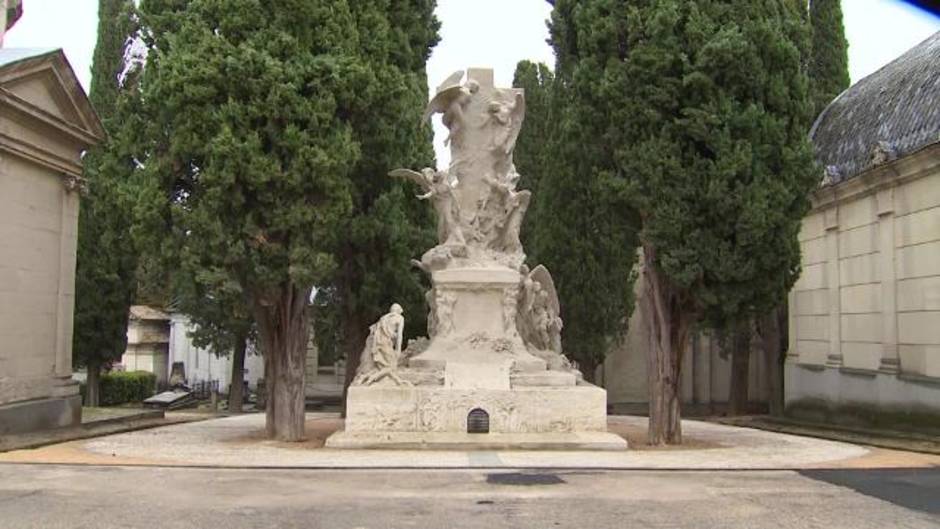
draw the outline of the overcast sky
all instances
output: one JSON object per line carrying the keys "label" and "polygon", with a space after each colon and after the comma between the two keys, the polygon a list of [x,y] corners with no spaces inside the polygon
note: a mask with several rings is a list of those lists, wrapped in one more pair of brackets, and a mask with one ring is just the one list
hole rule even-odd
{"label": "overcast sky", "polygon": [[[497,86],[510,86],[516,62],[525,59],[554,64],[553,54],[546,42],[548,32],[545,23],[551,8],[545,0],[438,0],[437,17],[442,21],[441,42],[435,49],[428,66],[429,85],[435,87],[454,71],[475,66],[494,67]],[[940,29],[940,19],[900,0],[842,0],[848,46],[850,75],[854,82],[873,72]],[[97,0],[24,0],[24,15],[4,39],[4,47],[62,48],[87,90],[97,27]],[[436,144],[439,166],[446,167],[450,157],[442,145],[445,133],[436,129]],[[442,129],[438,120],[435,128]]]}

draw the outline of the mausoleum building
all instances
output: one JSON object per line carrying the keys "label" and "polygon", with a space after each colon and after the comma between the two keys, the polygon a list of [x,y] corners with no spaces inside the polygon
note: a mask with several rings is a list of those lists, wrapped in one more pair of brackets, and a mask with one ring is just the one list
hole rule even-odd
{"label": "mausoleum building", "polygon": [[77,383],[72,380],[72,328],[77,230],[82,169],[81,154],[104,137],[104,131],[62,50],[0,49],[0,434],[74,425],[81,421],[81,402]]}
{"label": "mausoleum building", "polygon": [[940,33],[935,34],[891,63],[847,89],[822,112],[810,133],[824,174],[821,187],[814,193],[812,210],[804,220],[799,238],[803,256],[802,275],[789,296],[789,348],[785,370],[786,403],[789,413],[810,414],[817,418],[923,422],[923,417],[940,418]]}

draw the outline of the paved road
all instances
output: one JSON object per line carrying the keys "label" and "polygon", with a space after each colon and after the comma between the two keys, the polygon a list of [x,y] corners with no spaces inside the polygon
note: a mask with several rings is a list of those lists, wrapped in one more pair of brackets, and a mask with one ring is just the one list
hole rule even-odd
{"label": "paved road", "polygon": [[[889,476],[863,471],[841,471],[827,475],[781,471],[683,472],[679,471],[491,472],[474,470],[402,471],[245,470],[0,464],[0,528],[225,528],[326,528],[334,529],[436,528],[697,528],[812,528],[829,529],[940,528],[940,517],[935,514],[940,497],[940,470],[897,471]],[[900,482],[926,500],[903,506],[867,494],[880,494],[879,479],[889,487]],[[835,485],[847,478],[856,489]]]}
{"label": "paved road", "polygon": [[927,469],[878,469],[856,470],[806,470],[799,473],[804,476],[842,486],[913,509],[940,515],[940,468],[931,468]]}

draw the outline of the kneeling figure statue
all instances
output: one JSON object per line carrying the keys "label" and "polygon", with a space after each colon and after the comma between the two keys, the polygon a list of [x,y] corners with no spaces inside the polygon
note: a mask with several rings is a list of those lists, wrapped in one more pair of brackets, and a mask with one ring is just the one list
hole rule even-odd
{"label": "kneeling figure statue", "polygon": [[409,382],[402,379],[397,372],[402,354],[402,342],[404,327],[403,308],[396,303],[391,306],[389,313],[385,314],[374,324],[370,328],[370,332],[364,348],[361,354],[360,363],[354,383],[368,386],[384,378],[389,378],[399,385],[410,386]]}

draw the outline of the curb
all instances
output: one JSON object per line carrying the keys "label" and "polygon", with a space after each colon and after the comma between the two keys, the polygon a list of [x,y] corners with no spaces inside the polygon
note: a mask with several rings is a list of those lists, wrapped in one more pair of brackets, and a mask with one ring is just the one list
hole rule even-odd
{"label": "curb", "polygon": [[836,441],[887,449],[921,453],[940,456],[940,443],[928,436],[924,436],[913,433],[909,435],[903,432],[855,429],[846,427],[794,421],[789,419],[767,418],[711,418],[706,421],[724,425],[751,428],[767,431]]}
{"label": "curb", "polygon": [[121,433],[191,422],[196,422],[214,417],[208,416],[204,418],[168,419],[162,416],[162,411],[159,411],[160,417],[151,417],[137,418],[136,414],[130,419],[123,417],[103,420],[72,428],[11,436],[6,439],[0,437],[0,453],[18,450],[25,450],[39,448],[45,446]]}

